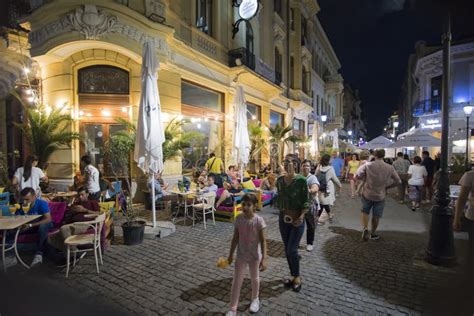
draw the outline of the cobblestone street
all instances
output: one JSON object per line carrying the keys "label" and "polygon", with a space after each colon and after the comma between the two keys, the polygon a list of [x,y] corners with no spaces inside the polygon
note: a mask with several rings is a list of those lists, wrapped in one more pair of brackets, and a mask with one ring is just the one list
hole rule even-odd
{"label": "cobblestone street", "polygon": [[[388,198],[385,216],[381,223],[380,240],[364,243],[360,241],[359,200],[348,198],[346,187],[335,208],[335,218],[332,224],[327,223],[317,228],[315,248],[311,253],[305,251],[305,236],[300,248],[303,284],[302,292],[298,293],[283,288],[282,279],[288,275],[288,269],[278,228],[276,210],[268,208],[261,211],[268,225],[269,269],[261,274],[261,315],[323,315],[358,314],[362,315],[443,313],[441,307],[450,310],[450,295],[443,294],[442,290],[455,295],[454,289],[461,276],[462,266],[452,269],[435,268],[424,263],[421,259],[428,240],[429,208],[413,214],[408,208]],[[93,259],[89,256],[82,260],[66,280],[64,276],[65,270],[45,265],[36,273],[29,273],[24,281],[39,287],[61,289],[58,300],[74,297],[76,303],[66,306],[72,314],[76,305],[84,316],[85,305],[100,305],[106,314],[125,315],[221,314],[227,312],[233,268],[219,269],[214,266],[218,257],[227,256],[233,228],[232,224],[217,222],[215,228],[211,223],[205,231],[201,223],[194,227],[177,225],[177,232],[163,239],[147,240],[141,246],[124,246],[119,239],[106,253],[100,275],[96,275]],[[247,313],[250,297],[250,281],[245,280],[238,311]],[[12,305],[13,300],[2,300],[0,311],[1,315],[28,315]],[[7,282],[18,276],[13,272],[26,273],[20,269],[14,269]],[[463,248],[465,240],[457,240],[457,249]],[[465,314],[472,313],[472,307],[466,307]],[[11,291],[0,296],[5,299]]]}

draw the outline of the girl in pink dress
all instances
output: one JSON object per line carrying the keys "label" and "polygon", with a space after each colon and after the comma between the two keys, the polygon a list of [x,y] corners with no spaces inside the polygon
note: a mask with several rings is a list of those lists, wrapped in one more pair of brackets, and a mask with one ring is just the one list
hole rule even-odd
{"label": "girl in pink dress", "polygon": [[252,299],[249,311],[252,313],[257,313],[260,307],[259,292],[260,277],[259,279],[259,271],[264,271],[267,266],[266,260],[267,254],[267,247],[265,235],[265,229],[266,225],[262,217],[256,214],[258,203],[257,196],[251,193],[246,193],[242,199],[242,213],[236,218],[233,238],[228,259],[229,265],[233,260],[233,254],[237,246],[237,257],[235,263],[235,268],[233,282],[231,292],[230,311],[225,316],[232,316],[236,315],[239,300],[240,292],[244,277],[245,271],[248,265],[250,274],[252,291]]}

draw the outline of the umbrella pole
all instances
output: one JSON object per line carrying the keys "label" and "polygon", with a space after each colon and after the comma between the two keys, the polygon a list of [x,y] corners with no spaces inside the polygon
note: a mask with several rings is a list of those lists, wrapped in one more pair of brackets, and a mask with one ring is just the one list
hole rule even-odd
{"label": "umbrella pole", "polygon": [[244,179],[243,180],[244,171],[243,169],[244,165],[243,163],[240,163],[240,176],[242,183]]}
{"label": "umbrella pole", "polygon": [[152,200],[151,202],[152,206],[153,224],[153,228],[157,227],[156,226],[156,213],[155,196],[155,182],[154,177],[155,179],[155,174],[154,172],[151,174],[152,178],[152,192],[151,196]]}

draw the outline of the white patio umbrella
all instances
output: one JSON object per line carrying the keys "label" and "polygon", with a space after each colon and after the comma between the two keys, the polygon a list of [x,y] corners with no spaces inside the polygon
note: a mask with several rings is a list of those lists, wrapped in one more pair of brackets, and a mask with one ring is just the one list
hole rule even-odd
{"label": "white patio umbrella", "polygon": [[154,178],[155,173],[163,170],[163,150],[162,146],[165,139],[164,131],[161,114],[161,109],[157,83],[157,72],[159,64],[155,56],[155,47],[153,41],[146,41],[144,45],[141,72],[142,79],[141,92],[135,146],[134,158],[139,168],[146,172],[150,172],[153,180],[151,196],[152,201],[153,227],[156,227],[155,193]]}
{"label": "white patio umbrella", "polygon": [[339,150],[339,134],[337,129],[335,129],[328,134],[328,135],[332,137],[333,146],[332,144],[333,151],[334,150]]}
{"label": "white patio umbrella", "polygon": [[236,94],[233,103],[235,114],[234,142],[233,147],[233,154],[237,164],[240,166],[240,174],[242,180],[243,178],[243,169],[244,165],[248,164],[251,144],[248,131],[247,120],[247,107],[245,99],[243,87],[239,85],[236,90]]}
{"label": "white patio umbrella", "polygon": [[313,124],[312,138],[311,143],[311,153],[314,157],[319,152],[319,148],[318,131],[318,126],[317,124]]}
{"label": "white patio umbrella", "polygon": [[390,145],[388,148],[394,148],[415,147],[441,147],[441,140],[433,136],[427,132],[420,131],[409,135],[402,139]]}
{"label": "white patio umbrella", "polygon": [[383,136],[379,136],[374,139],[359,147],[362,149],[371,149],[388,148],[392,143],[390,140]]}
{"label": "white patio umbrella", "polygon": [[[293,127],[294,113],[294,109],[290,107],[287,110],[285,117],[285,126],[288,126]],[[293,153],[293,143],[287,142],[288,143],[284,144],[284,156],[289,155],[287,154]],[[287,134],[291,134],[292,133],[291,131]]]}

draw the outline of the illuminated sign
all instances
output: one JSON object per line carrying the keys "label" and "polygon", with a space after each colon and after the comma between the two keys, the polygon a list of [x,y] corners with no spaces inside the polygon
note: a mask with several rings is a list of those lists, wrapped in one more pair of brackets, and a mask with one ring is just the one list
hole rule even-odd
{"label": "illuminated sign", "polygon": [[258,10],[259,4],[258,5],[258,0],[243,0],[240,5],[239,8],[239,16],[243,19],[248,20],[255,16]]}

